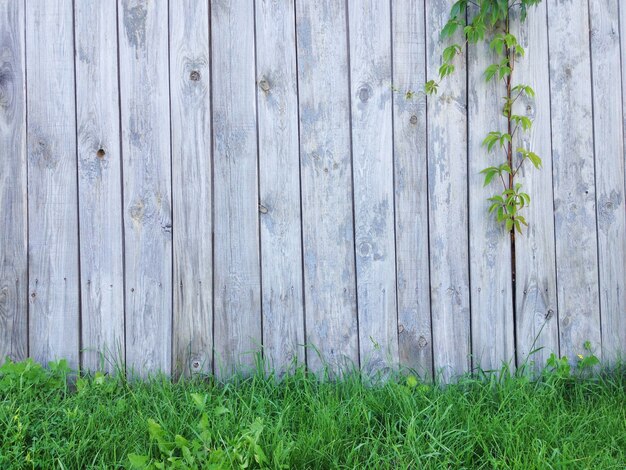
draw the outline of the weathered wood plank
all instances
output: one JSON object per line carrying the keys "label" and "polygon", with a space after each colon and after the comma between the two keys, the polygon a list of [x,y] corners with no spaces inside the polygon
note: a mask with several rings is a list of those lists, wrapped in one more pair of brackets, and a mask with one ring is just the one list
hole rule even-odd
{"label": "weathered wood plank", "polygon": [[[626,163],[626,60],[623,58],[626,57],[626,5],[619,3],[618,6],[619,15],[620,37],[621,68],[622,94],[622,111],[623,129],[622,131],[624,140],[623,143],[623,158]],[[621,325],[620,326],[621,335],[625,335],[626,327],[623,322],[626,316],[622,311]],[[624,346],[625,342],[623,341],[619,353],[622,358],[626,357],[626,346]],[[625,169],[625,189],[626,187],[626,167]],[[622,234],[621,237],[626,237],[626,234]],[[624,202],[626,205],[626,200]]]}
{"label": "weathered wood plank", "polygon": [[551,2],[548,6],[548,22],[554,182],[554,199],[558,288],[560,354],[571,358],[582,352],[585,341],[590,341],[599,357],[601,344],[599,308],[598,271],[595,197],[593,134],[589,41],[588,9],[586,0],[575,0],[568,2]]}
{"label": "weathered wood plank", "polygon": [[[501,112],[506,94],[506,81],[495,78],[487,83],[485,79],[485,68],[500,60],[490,49],[488,41],[468,46],[468,173],[469,195],[469,235],[472,361],[473,367],[485,370],[499,370],[504,362],[515,364],[513,318],[511,251],[511,236],[488,210],[490,203],[488,198],[505,190],[499,179],[495,179],[490,185],[484,187],[484,175],[479,172],[489,166],[498,166],[507,161],[506,151],[497,146],[491,154],[481,143],[490,131],[507,132],[507,122]],[[476,7],[471,7],[469,14],[474,16]]]}
{"label": "weathered wood plank", "polygon": [[119,95],[117,65],[117,11],[115,2],[89,0],[76,3],[74,14],[76,49],[76,93],[77,107],[80,240],[82,340],[81,362],[83,369],[112,371],[118,362],[124,362],[124,291],[121,183],[121,165],[119,125]]}
{"label": "weathered wood plank", "polygon": [[620,51],[618,0],[598,0],[590,2],[591,50],[595,155],[596,211],[598,230],[598,256],[600,281],[600,308],[602,327],[602,352],[604,361],[615,361],[620,353],[626,353],[626,213],[624,209],[624,141],[622,115],[622,93],[621,82],[615,78],[621,75],[621,62],[624,58]]}
{"label": "weathered wood plank", "polygon": [[261,211],[261,250],[263,289],[262,293],[264,354],[266,358],[279,374],[285,371],[294,359],[304,363],[304,314],[301,225],[297,82],[294,3],[289,1],[259,0],[256,4],[257,97],[258,107],[260,204],[266,209]]}
{"label": "weathered wood plank", "polygon": [[359,338],[361,367],[367,372],[380,371],[396,366],[398,361],[398,340],[396,294],[395,256],[393,139],[391,74],[391,13],[390,3],[376,0],[349,0],[348,5],[350,58],[352,138],[357,290],[359,313]]}
{"label": "weathered wood plank", "polygon": [[173,336],[173,369],[176,374],[211,373],[213,360],[212,251],[212,166],[210,98],[209,7],[207,0],[185,0],[170,3],[170,71],[171,105],[173,199],[173,216],[175,223],[173,234],[174,289]]}
{"label": "weathered wood plank", "polygon": [[[425,69],[425,41],[424,4],[410,0],[396,0],[392,5],[393,88],[396,92],[393,99],[395,182],[396,216],[396,248],[399,358],[401,365],[413,369],[426,378],[432,377],[432,341],[430,307],[430,292],[428,230],[428,202],[427,179],[426,100],[424,94],[420,93],[426,80]],[[413,91],[415,95],[407,97],[406,91]]]}
{"label": "weathered wood plank", "polygon": [[254,14],[254,3],[244,0],[235,1],[217,0],[212,2],[211,15],[214,128],[214,205],[215,257],[214,262],[215,304],[215,370],[218,375],[230,374],[233,368],[254,365],[254,353],[260,351],[262,340],[260,285],[259,220],[257,162]]}
{"label": "weathered wood plank", "polygon": [[[523,235],[516,237],[516,330],[518,366],[528,361],[534,362],[536,371],[544,366],[550,354],[558,354],[559,349],[557,304],[552,176],[552,149],[550,127],[550,89],[547,41],[546,2],[542,2],[530,12],[526,22],[513,32],[526,50],[526,55],[516,65],[515,73],[516,83],[530,85],[536,92],[536,98],[520,97],[514,108],[515,113],[534,119],[531,131],[517,139],[514,148],[521,147],[531,149],[542,158],[543,166],[539,171],[526,163],[517,179],[531,198],[531,204],[527,207],[525,216],[529,224]],[[543,348],[529,357],[529,352],[539,348]]]}
{"label": "weathered wood plank", "polygon": [[[462,59],[455,63],[457,67],[455,74],[443,82],[437,95],[427,99],[429,223],[430,243],[431,293],[434,362],[435,372],[445,381],[470,370],[470,321],[468,231],[467,170],[467,124],[466,67]],[[440,31],[448,18],[450,5],[447,0],[426,1],[427,78],[435,78],[441,61],[441,53],[446,45],[440,40]]]}
{"label": "weathered wood plank", "polygon": [[0,228],[0,365],[8,357],[15,361],[24,359],[27,355],[28,339],[27,266],[27,193],[25,67],[24,26],[24,2],[6,1],[0,3],[0,205],[5,223]]}
{"label": "weathered wood plank", "polygon": [[127,366],[142,375],[159,370],[169,374],[171,361],[172,273],[172,237],[169,98],[168,45],[168,17],[167,2],[157,1],[122,0],[118,10],[120,55],[122,143],[123,160],[126,296],[126,352]]}
{"label": "weathered wood plank", "polygon": [[30,354],[35,360],[45,362],[55,359],[67,358],[69,366],[76,368],[79,364],[79,255],[77,223],[78,219],[76,168],[76,147],[72,2],[66,1],[30,1],[26,3],[27,85],[28,193],[29,246]]}
{"label": "weathered wood plank", "polygon": [[335,371],[347,366],[358,366],[359,357],[355,275],[355,265],[351,165],[350,114],[348,71],[348,55],[346,10],[344,3],[328,0],[307,0],[298,3],[296,8],[297,28],[301,168],[306,318],[306,342],[312,347],[307,356],[308,366],[317,371],[326,361]]}

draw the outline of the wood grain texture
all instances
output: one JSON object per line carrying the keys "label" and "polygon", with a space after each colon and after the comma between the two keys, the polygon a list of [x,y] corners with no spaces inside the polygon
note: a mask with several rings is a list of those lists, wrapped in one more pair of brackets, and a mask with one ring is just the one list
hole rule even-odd
{"label": "wood grain texture", "polygon": [[571,358],[583,352],[584,341],[590,341],[596,353],[600,357],[601,341],[600,328],[594,166],[593,129],[589,43],[588,9],[586,0],[576,0],[567,2],[551,2],[548,6],[549,51],[554,183],[554,199],[556,242],[556,260],[558,283],[560,354]]}
{"label": "wood grain texture", "polygon": [[377,371],[396,361],[423,376],[449,381],[474,365],[492,369],[511,358],[514,327],[518,365],[528,360],[538,369],[554,351],[575,360],[587,341],[608,363],[625,354],[626,334],[626,139],[626,6],[619,0],[559,0],[541,2],[514,31],[528,52],[517,64],[514,81],[532,85],[538,97],[518,99],[515,112],[534,119],[534,127],[514,143],[539,153],[545,165],[540,171],[527,166],[518,178],[533,200],[524,211],[530,227],[517,237],[515,315],[512,319],[508,240],[487,213],[485,200],[497,187],[482,188],[481,170],[490,163],[481,144],[485,132],[502,124],[487,114],[499,101],[500,88],[482,82],[487,50],[470,49],[469,59],[457,57],[455,74],[442,82],[439,94],[427,99],[421,90],[426,79],[436,78],[444,46],[439,34],[450,13],[451,0],[110,0],[0,0],[0,208],[8,222],[0,226],[0,359],[32,357],[42,362],[67,357],[72,367],[101,368],[101,351],[144,376],[153,372],[230,375],[235,370],[248,372],[260,350],[279,374],[286,372],[294,359],[318,371],[327,363],[335,371],[354,366]]}
{"label": "wood grain texture", "polygon": [[[484,370],[499,370],[504,363],[515,365],[514,348],[514,331],[512,291],[511,246],[510,234],[488,211],[491,202],[487,199],[506,190],[499,178],[495,178],[489,186],[484,186],[484,175],[479,172],[489,166],[498,166],[507,161],[506,150],[497,146],[490,152],[481,144],[490,131],[507,132],[507,120],[502,115],[503,99],[506,95],[506,82],[496,77],[489,82],[485,81],[485,71],[488,66],[502,59],[490,50],[488,41],[470,45],[467,50],[468,64],[468,171],[469,197],[469,248],[470,264],[472,363],[474,368],[478,367]],[[471,7],[468,15],[476,15],[476,7]]]}
{"label": "wood grain texture", "polygon": [[298,110],[294,1],[258,0],[256,6],[257,101],[258,105],[259,157],[259,174],[261,213],[261,264],[263,284],[262,296],[264,353],[267,360],[278,374],[285,372],[294,360],[304,364],[304,312],[301,227]]}
{"label": "wood grain texture", "polygon": [[170,2],[170,66],[173,198],[173,260],[174,264],[173,279],[174,300],[173,309],[173,370],[175,374],[211,373],[213,361],[213,312],[212,205],[212,154],[210,98],[209,7],[208,0],[186,0]]}
{"label": "wood grain texture", "polygon": [[[519,136],[513,148],[522,147],[532,150],[542,158],[543,166],[539,171],[526,162],[517,178],[531,199],[525,215],[529,225],[522,236],[516,236],[516,331],[518,364],[522,364],[527,360],[534,364],[535,371],[542,368],[550,354],[559,352],[557,299],[552,177],[552,142],[550,128],[550,86],[547,42],[546,1],[530,11],[526,23],[512,31],[526,50],[526,56],[516,64],[515,75],[517,83],[529,85],[536,91],[536,98],[520,97],[513,110],[516,114],[525,115],[534,121],[531,131]],[[539,348],[543,348],[529,357],[529,352]]]}
{"label": "wood grain texture", "polygon": [[307,343],[311,346],[307,358],[309,367],[318,371],[325,362],[336,371],[344,367],[358,366],[359,356],[356,296],[351,162],[349,73],[346,8],[343,3],[330,0],[305,0],[296,4],[298,63],[302,204]]}
{"label": "wood grain texture", "polygon": [[[410,0],[396,0],[392,5],[392,41],[393,87],[395,91],[393,99],[395,188],[398,333],[399,360],[401,364],[414,370],[426,379],[432,377],[432,337],[431,328],[428,229],[427,152],[426,119],[426,98],[421,91],[426,80],[425,69],[425,28],[423,3]],[[415,92],[413,96],[406,97],[406,91]]]}
{"label": "wood grain texture", "polygon": [[27,52],[26,59],[27,87],[28,194],[29,254],[29,318],[30,354],[35,360],[44,362],[65,358],[72,369],[79,366],[79,266],[76,143],[76,124],[74,90],[74,54],[72,1],[26,1],[26,36]]}
{"label": "wood grain texture", "polygon": [[0,228],[0,365],[8,357],[15,361],[22,360],[27,356],[28,338],[27,322],[28,318],[27,287],[27,191],[25,67],[24,22],[24,2],[10,1],[0,2],[0,205],[5,223]]}
{"label": "wood grain texture", "polygon": [[626,217],[624,194],[624,141],[622,115],[622,83],[615,78],[621,75],[621,62],[624,58],[620,50],[620,38],[618,0],[597,0],[590,2],[591,51],[595,156],[596,212],[598,231],[598,257],[600,281],[600,305],[602,336],[602,353],[605,361],[613,361],[626,351]]}
{"label": "wood grain texture", "polygon": [[78,149],[81,287],[81,365],[88,370],[114,370],[116,364],[124,363],[124,290],[121,182],[121,163],[119,125],[119,97],[117,59],[117,11],[115,3],[89,0],[75,3],[74,24],[76,43],[76,78]]}
{"label": "wood grain texture", "polygon": [[[622,134],[625,140],[623,144],[626,150],[626,7],[623,3],[619,2],[618,4],[620,44],[621,71],[622,73],[621,79],[622,87]],[[618,353],[622,358],[626,357],[626,346],[624,346],[626,340],[622,339],[622,343],[618,352]],[[625,167],[624,172],[624,186],[626,190],[626,151],[625,149],[623,159],[623,163]],[[626,327],[623,322],[621,326],[622,330],[621,337],[624,338]],[[624,321],[625,315],[622,315],[622,322]],[[622,235],[619,236],[626,237],[626,234]],[[626,205],[626,199],[623,203]],[[623,196],[626,198],[626,194]]]}
{"label": "wood grain texture", "polygon": [[260,283],[259,222],[257,159],[254,18],[254,3],[246,0],[229,1],[217,0],[212,2],[211,12],[214,130],[214,205],[215,257],[214,262],[215,304],[215,370],[218,375],[229,375],[234,367],[245,368],[254,364],[254,353],[260,351],[262,342]]}
{"label": "wood grain texture", "polygon": [[167,1],[123,0],[118,7],[122,137],[124,185],[125,267],[126,279],[126,352],[127,366],[142,375],[159,370],[169,374],[171,361],[172,291],[172,234],[169,97],[168,40],[168,16]]}
{"label": "wood grain texture", "polygon": [[[428,98],[427,117],[428,141],[428,173],[431,297],[434,362],[435,373],[445,381],[470,370],[470,321],[468,231],[467,168],[467,124],[466,67],[463,58],[455,62],[457,72],[442,83],[438,95]],[[441,61],[441,54],[445,46],[440,37],[440,30],[448,19],[450,4],[445,0],[429,0],[426,5],[427,78],[435,78]]]}
{"label": "wood grain texture", "polygon": [[361,367],[366,373],[380,371],[395,367],[398,362],[398,337],[396,295],[394,204],[393,127],[392,122],[391,13],[390,3],[376,0],[349,0],[348,5],[349,28],[351,95],[351,125],[352,131],[357,291],[359,311],[359,338]]}

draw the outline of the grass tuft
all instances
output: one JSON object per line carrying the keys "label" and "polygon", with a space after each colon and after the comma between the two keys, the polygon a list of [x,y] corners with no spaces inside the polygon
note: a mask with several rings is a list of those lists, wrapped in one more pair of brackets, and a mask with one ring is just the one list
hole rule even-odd
{"label": "grass tuft", "polygon": [[162,375],[143,381],[127,381],[121,374],[98,373],[76,377],[62,360],[45,368],[29,360],[18,363],[6,362],[0,369],[0,468],[260,468],[603,468],[624,468],[626,463],[626,366],[592,375],[569,369],[569,365],[555,358],[537,379],[505,368],[497,373],[479,373],[461,378],[455,385],[435,386],[420,381],[416,376],[400,372],[385,380],[366,379],[356,371],[342,375],[340,379],[318,378],[299,367],[279,380],[259,366],[257,374],[222,383],[212,378],[178,380],[175,384]]}

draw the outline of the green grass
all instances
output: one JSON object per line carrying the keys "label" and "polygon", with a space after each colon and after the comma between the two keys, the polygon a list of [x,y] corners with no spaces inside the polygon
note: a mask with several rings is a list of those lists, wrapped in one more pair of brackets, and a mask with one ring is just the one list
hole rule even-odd
{"label": "green grass", "polygon": [[626,370],[623,366],[588,379],[555,360],[538,381],[519,374],[482,374],[480,380],[467,377],[448,387],[433,387],[401,374],[391,380],[365,385],[358,373],[346,374],[341,381],[320,380],[300,369],[278,382],[261,374],[223,384],[211,379],[172,383],[164,378],[130,382],[101,374],[73,381],[75,385],[67,386],[66,369],[61,361],[46,370],[31,362],[7,363],[0,369],[0,468],[63,468],[67,469],[132,467],[169,468],[323,468],[598,468],[626,468]]}

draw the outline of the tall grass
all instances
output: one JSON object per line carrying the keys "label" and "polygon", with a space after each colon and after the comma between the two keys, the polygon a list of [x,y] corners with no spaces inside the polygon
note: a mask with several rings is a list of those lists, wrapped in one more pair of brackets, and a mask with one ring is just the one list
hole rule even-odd
{"label": "tall grass", "polygon": [[122,375],[108,376],[97,374],[67,382],[68,371],[63,362],[52,364],[48,370],[32,362],[6,363],[0,370],[0,468],[63,468],[68,469],[138,467],[151,468],[441,468],[620,468],[626,467],[626,368],[622,366],[588,377],[556,359],[536,380],[523,373],[511,374],[505,367],[500,373],[461,378],[457,384],[443,387],[421,383],[415,376],[400,373],[383,381],[367,380],[357,372],[346,374],[338,381],[321,379],[299,367],[280,380],[262,373],[222,383],[210,378],[172,382],[164,377],[128,382]]}

